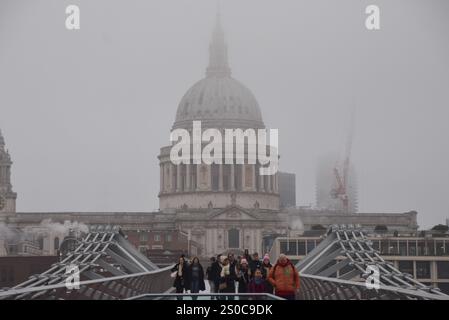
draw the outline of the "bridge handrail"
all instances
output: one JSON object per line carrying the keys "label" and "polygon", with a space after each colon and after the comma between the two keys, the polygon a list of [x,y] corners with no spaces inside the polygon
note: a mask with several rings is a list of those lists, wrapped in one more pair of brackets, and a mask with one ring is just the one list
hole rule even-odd
{"label": "bridge handrail", "polygon": [[[154,270],[147,272],[138,273],[119,276],[110,277],[98,279],[81,281],[79,283],[80,287],[95,284],[114,281],[117,280],[121,280],[139,277],[152,275],[169,271],[173,268],[174,264],[167,267]],[[18,289],[12,289],[3,291],[0,288],[0,298],[17,295],[25,293],[29,293],[42,291],[65,288],[67,283],[59,283],[61,284],[39,286],[39,287],[28,288]]]}
{"label": "bridge handrail", "polygon": [[150,293],[148,294],[144,294],[133,297],[128,298],[124,300],[138,300],[147,297],[152,297],[156,298],[161,297],[173,298],[180,297],[226,297],[230,296],[237,297],[241,296],[246,297],[267,297],[273,300],[286,300],[276,295],[265,293],[186,293],[182,294],[178,293],[165,293],[161,294],[155,293]]}
{"label": "bridge handrail", "polygon": [[[401,293],[406,295],[437,300],[449,300],[449,296],[445,295],[439,295],[432,293],[428,293],[421,290],[416,290],[394,287],[393,286],[381,285],[379,290],[386,291],[394,293]],[[364,282],[359,282],[341,279],[336,278],[332,278],[319,276],[306,274],[299,272],[300,282],[302,278],[303,279],[311,279],[326,282],[334,283],[349,286],[353,286],[361,288],[364,290],[369,290]],[[375,290],[374,288],[370,290]]]}

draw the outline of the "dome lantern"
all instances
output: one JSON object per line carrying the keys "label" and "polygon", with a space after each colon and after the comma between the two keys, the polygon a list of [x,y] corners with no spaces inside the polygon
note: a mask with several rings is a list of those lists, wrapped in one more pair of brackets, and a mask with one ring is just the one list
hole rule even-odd
{"label": "dome lantern", "polygon": [[204,128],[234,128],[249,129],[247,128],[260,129],[265,128],[262,118],[261,110],[255,97],[249,89],[237,80],[231,77],[231,68],[229,67],[227,47],[225,40],[224,32],[221,23],[221,16],[218,12],[217,20],[209,48],[209,64],[206,71],[206,77],[194,84],[182,98],[177,110],[176,119],[172,129],[184,128],[188,130],[192,128],[193,121],[201,121]]}

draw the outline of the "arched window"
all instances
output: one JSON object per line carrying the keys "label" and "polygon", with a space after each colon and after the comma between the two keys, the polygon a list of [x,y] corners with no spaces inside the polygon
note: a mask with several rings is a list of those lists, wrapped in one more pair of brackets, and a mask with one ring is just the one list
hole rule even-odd
{"label": "arched window", "polygon": [[59,250],[59,248],[60,242],[59,237],[55,237],[54,240],[54,250]]}
{"label": "arched window", "polygon": [[239,248],[240,248],[240,231],[237,229],[230,229],[228,232],[228,242],[229,248],[234,248],[232,249]]}

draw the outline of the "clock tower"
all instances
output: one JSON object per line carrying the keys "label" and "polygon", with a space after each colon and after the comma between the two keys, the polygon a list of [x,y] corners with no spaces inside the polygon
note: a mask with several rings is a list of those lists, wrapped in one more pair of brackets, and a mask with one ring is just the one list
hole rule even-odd
{"label": "clock tower", "polygon": [[16,202],[17,194],[13,192],[12,188],[11,179],[11,170],[12,162],[8,150],[6,150],[5,141],[0,129],[0,213],[16,213]]}

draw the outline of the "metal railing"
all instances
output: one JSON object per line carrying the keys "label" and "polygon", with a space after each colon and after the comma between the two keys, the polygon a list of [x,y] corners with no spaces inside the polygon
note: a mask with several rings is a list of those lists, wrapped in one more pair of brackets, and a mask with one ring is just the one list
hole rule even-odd
{"label": "metal railing", "polygon": [[166,293],[162,294],[145,294],[129,298],[126,300],[172,300],[176,299],[181,300],[241,300],[286,300],[282,298],[268,293],[193,293],[195,294],[189,293],[180,294],[178,293]]}
{"label": "metal railing", "polygon": [[113,299],[124,299],[146,293],[159,293],[167,291],[172,286],[172,280],[170,276],[172,266],[160,268],[134,248],[125,238],[118,226],[100,225],[98,226],[91,226],[89,232],[83,239],[71,241],[72,246],[67,246],[67,252],[60,262],[55,263],[45,272],[32,276],[27,280],[6,291],[0,291],[0,299],[94,299],[98,300]]}
{"label": "metal railing", "polygon": [[[308,300],[344,299],[369,300],[387,299],[392,300],[400,299],[417,300],[449,300],[449,296],[443,293],[439,289],[428,286],[414,279],[412,275],[402,272],[391,263],[384,260],[377,250],[373,248],[371,242],[359,226],[344,225],[330,227],[325,237],[318,246],[296,265],[299,271],[301,284],[300,289],[300,298]],[[373,289],[366,284],[371,270],[377,270],[377,288]]]}
{"label": "metal railing", "polygon": [[172,281],[171,274],[172,265],[165,268],[143,273],[83,281],[79,282],[79,289],[69,290],[65,283],[52,285],[47,285],[29,288],[24,288],[12,289],[5,291],[0,291],[0,299],[48,299],[81,300],[100,300],[125,299],[148,293],[155,293],[166,292],[171,286]]}
{"label": "metal railing", "polygon": [[433,293],[419,290],[408,289],[382,285],[378,290],[369,288],[364,282],[358,282],[326,277],[316,276],[312,275],[300,274],[300,283],[299,300],[428,300],[449,300],[449,297],[444,295],[437,295]]}

